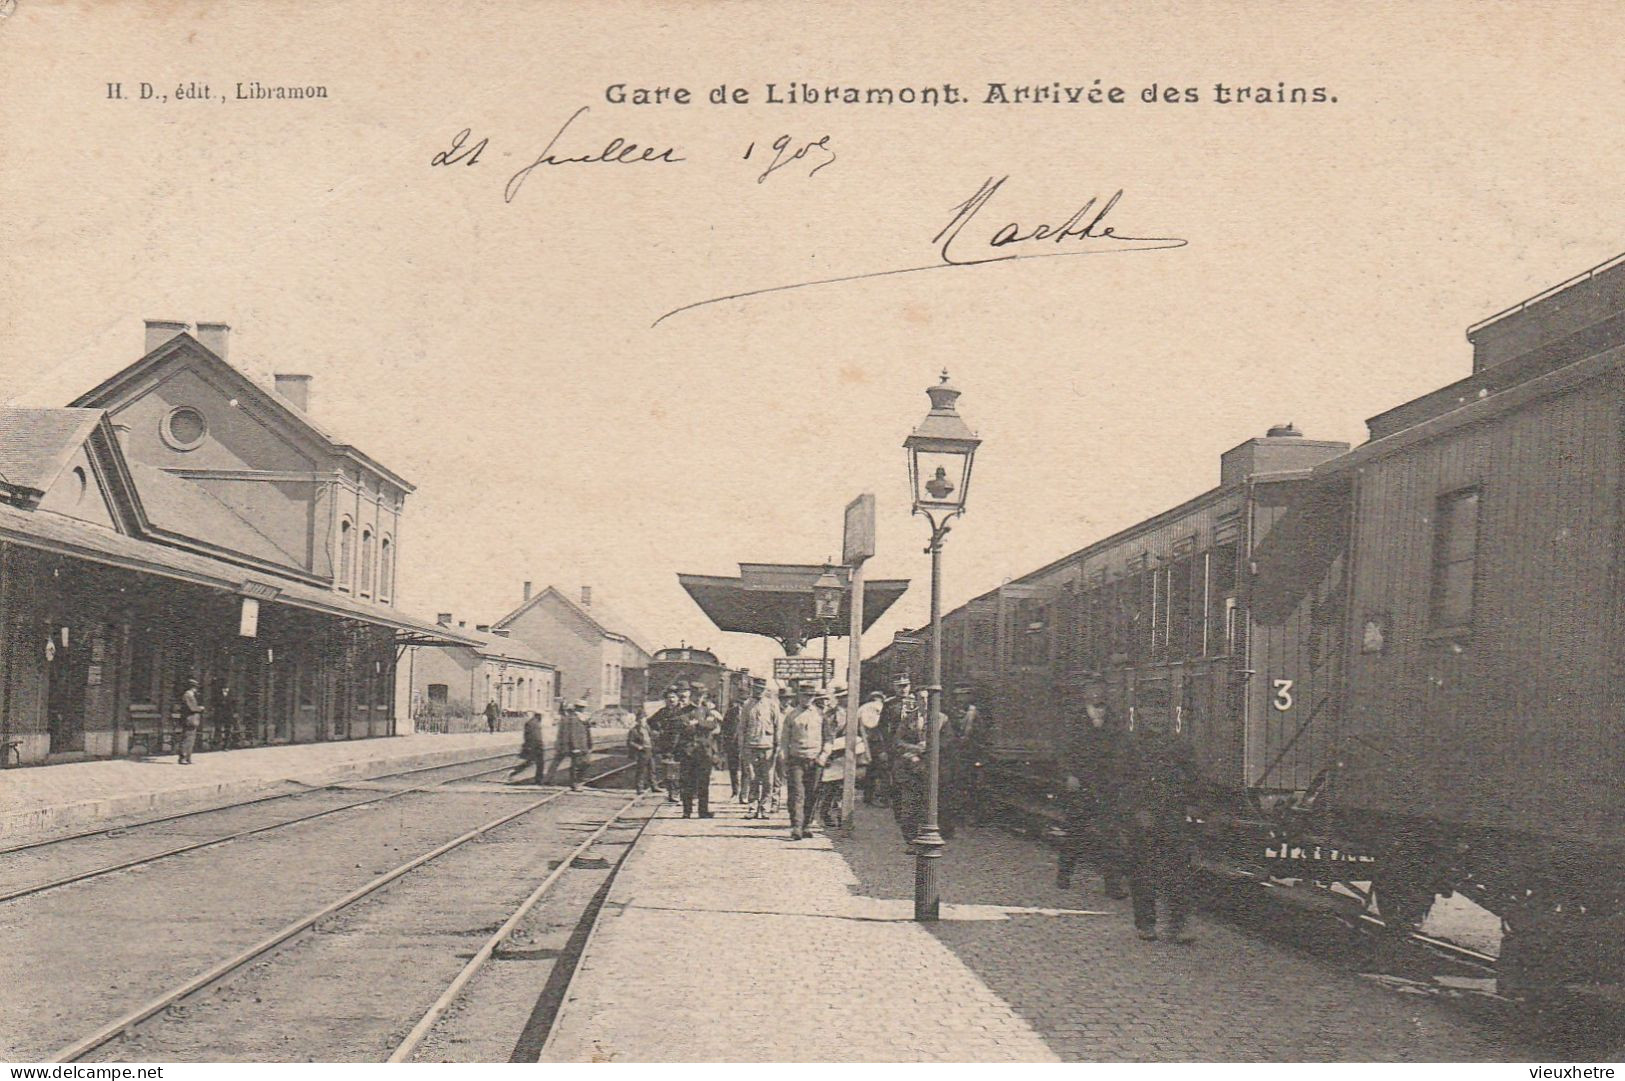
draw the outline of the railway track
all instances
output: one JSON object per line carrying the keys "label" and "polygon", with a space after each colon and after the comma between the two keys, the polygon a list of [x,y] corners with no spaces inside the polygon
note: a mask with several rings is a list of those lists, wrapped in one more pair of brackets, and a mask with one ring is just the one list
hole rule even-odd
{"label": "railway track", "polygon": [[[389,1056],[388,1062],[410,1062],[423,1046],[426,1039],[466,991],[473,978],[513,933],[537,903],[552,890],[567,869],[575,865],[590,849],[599,844],[611,827],[642,799],[635,796],[571,851],[485,942]],[[570,961],[569,974],[558,997],[560,1001],[567,998],[576,970],[574,962],[584,955],[598,924],[602,905],[590,905],[586,918],[588,925],[580,950]],[[654,812],[645,817],[618,860],[614,863],[599,893],[600,899],[604,896],[627,858],[659,810],[657,802]],[[547,1019],[546,1032],[537,1042],[544,1047],[552,1032],[552,1023],[556,1018],[555,1010]]]}
{"label": "railway track", "polygon": [[[395,883],[503,827],[571,795],[583,795],[566,790],[555,791],[487,821],[380,874],[338,898],[283,925],[251,945],[158,994],[52,1053],[49,1062],[72,1062],[84,1059],[117,1040],[133,1038],[142,1026],[162,1015],[172,1016],[175,1007],[209,989],[219,987],[247,967],[288,946],[291,942]],[[561,879],[563,874],[582,853],[602,840],[604,834],[642,797],[630,797],[566,856],[543,882],[529,893],[516,912],[491,936],[399,1046],[409,1055],[515,924]],[[616,777],[632,767],[622,764],[589,778],[589,784]]]}
{"label": "railway track", "polygon": [[[120,860],[0,892],[1,904],[110,874],[152,864],[161,860],[334,815],[429,791],[442,786],[502,772],[507,765],[456,775],[424,784],[393,791],[296,816],[195,840],[136,857]],[[24,852],[35,852],[58,845],[124,835],[130,831],[213,813],[223,813],[297,796],[340,790],[350,781],[301,792],[282,794],[147,820],[130,826],[88,831],[64,837],[17,846],[0,852],[0,858]],[[416,769],[367,779],[374,781],[434,770],[441,770],[471,764],[460,762]],[[513,754],[497,756],[511,762]],[[10,876],[0,866],[0,875]],[[492,759],[480,758],[472,761],[483,762]]]}

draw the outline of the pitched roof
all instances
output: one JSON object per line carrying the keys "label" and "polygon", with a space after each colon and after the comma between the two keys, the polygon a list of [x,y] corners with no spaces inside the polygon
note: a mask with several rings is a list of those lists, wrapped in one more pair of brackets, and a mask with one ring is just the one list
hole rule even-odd
{"label": "pitched roof", "polygon": [[544,598],[553,597],[608,637],[625,639],[645,652],[650,651],[642,645],[642,636],[628,623],[622,619],[611,609],[596,601],[589,606],[580,605],[554,586],[547,586],[518,607],[495,622],[492,626],[498,628],[506,627],[523,614],[540,604]]}
{"label": "pitched roof", "polygon": [[539,650],[525,642],[517,639],[489,632],[463,630],[461,633],[481,641],[481,645],[475,648],[480,655],[501,660],[513,660],[553,668],[557,667],[545,658]]}
{"label": "pitched roof", "polygon": [[201,485],[140,462],[127,460],[146,517],[153,527],[166,533],[237,553],[255,560],[266,562],[308,575],[297,555],[286,550]]}
{"label": "pitched roof", "polygon": [[408,492],[415,490],[412,484],[355,447],[342,441],[317,424],[309,414],[298,408],[275,391],[263,375],[258,376],[224,359],[186,332],[181,332],[74,399],[71,406],[102,406],[116,400],[122,390],[181,351],[189,351],[207,358],[254,396],[257,403],[266,407],[285,422],[305,431],[335,452],[365,465]]}
{"label": "pitched roof", "polygon": [[102,410],[81,408],[27,409],[0,409],[0,485],[40,493],[47,491],[70,459],[86,441],[103,416]]}

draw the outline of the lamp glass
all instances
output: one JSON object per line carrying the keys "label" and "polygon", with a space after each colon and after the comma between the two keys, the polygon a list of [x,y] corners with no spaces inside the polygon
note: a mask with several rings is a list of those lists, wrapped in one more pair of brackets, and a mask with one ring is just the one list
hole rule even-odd
{"label": "lamp glass", "polygon": [[839,617],[841,601],[844,588],[837,577],[830,571],[826,570],[813,587],[816,617],[821,620],[833,620]]}
{"label": "lamp glass", "polygon": [[913,498],[916,509],[963,511],[974,448],[924,447],[918,445],[910,448],[912,481],[914,485]]}

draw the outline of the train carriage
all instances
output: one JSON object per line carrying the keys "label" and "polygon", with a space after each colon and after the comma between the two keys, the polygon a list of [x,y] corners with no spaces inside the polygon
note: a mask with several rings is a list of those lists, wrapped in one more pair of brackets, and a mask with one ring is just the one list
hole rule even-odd
{"label": "train carriage", "polygon": [[731,669],[724,665],[714,652],[685,645],[663,649],[655,652],[648,669],[648,684],[651,695],[658,696],[670,685],[697,683],[705,687],[719,708],[725,710],[733,703],[748,697],[751,676],[748,669]]}
{"label": "train carriage", "polygon": [[[1065,723],[1085,686],[1099,681],[1130,724],[1157,712],[1190,740],[1215,798],[1202,817],[1208,849],[1256,874],[1349,885],[1396,935],[1413,931],[1438,894],[1462,893],[1502,920],[1498,974],[1507,989],[1625,983],[1625,741],[1620,740],[1625,634],[1625,255],[1470,328],[1472,375],[1368,420],[1370,439],[1354,451],[1280,427],[1223,455],[1219,487],[976,598],[943,617],[945,686],[967,686],[994,726],[993,749],[1005,798],[1054,799]],[[914,632],[881,653],[874,676],[919,665],[929,632]]]}

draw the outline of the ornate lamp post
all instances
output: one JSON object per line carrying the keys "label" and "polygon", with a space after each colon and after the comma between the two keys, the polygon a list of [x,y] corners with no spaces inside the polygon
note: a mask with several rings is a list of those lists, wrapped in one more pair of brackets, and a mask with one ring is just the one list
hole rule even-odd
{"label": "ornate lamp post", "polygon": [[941,913],[937,866],[944,843],[938,827],[940,764],[940,733],[935,719],[940,710],[942,687],[941,608],[940,568],[942,544],[953,518],[963,513],[975,453],[980,441],[954,409],[960,392],[949,385],[945,368],[938,385],[927,388],[932,407],[924,420],[903,443],[908,455],[914,514],[926,515],[932,529],[926,552],[931,556],[931,624],[930,667],[925,724],[927,736],[927,797],[925,821],[914,843],[916,850],[915,920],[936,921]]}
{"label": "ornate lamp post", "polygon": [[833,566],[826,562],[823,573],[812,587],[815,601],[815,613],[822,626],[823,654],[821,682],[825,679],[824,673],[829,668],[828,641],[830,624],[839,616],[841,601],[845,589],[840,579],[834,572]]}

